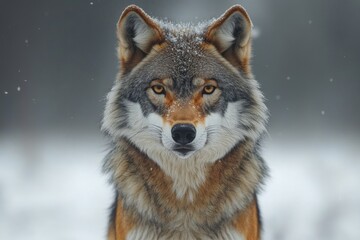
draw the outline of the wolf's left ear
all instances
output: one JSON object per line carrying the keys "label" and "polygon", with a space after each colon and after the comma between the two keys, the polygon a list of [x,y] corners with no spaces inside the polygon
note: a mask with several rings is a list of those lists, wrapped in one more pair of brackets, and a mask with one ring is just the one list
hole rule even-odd
{"label": "wolf's left ear", "polygon": [[234,5],[225,12],[221,17],[216,20],[209,26],[205,35],[205,40],[210,43],[214,45],[224,58],[237,68],[239,67],[246,73],[250,72],[251,44],[251,33],[252,23],[249,16],[246,11],[242,6],[238,5]]}
{"label": "wolf's left ear", "polygon": [[117,24],[117,34],[119,42],[118,50],[118,54],[120,61],[123,74],[132,70],[135,66],[143,60],[150,51],[154,45],[158,44],[165,40],[162,32],[159,26],[155,23],[153,19],[145,13],[142,9],[135,5],[129,5],[123,12]]}

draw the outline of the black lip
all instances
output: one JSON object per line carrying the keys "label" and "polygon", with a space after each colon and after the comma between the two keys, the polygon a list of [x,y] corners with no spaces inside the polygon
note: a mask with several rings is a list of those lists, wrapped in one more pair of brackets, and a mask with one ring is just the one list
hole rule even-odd
{"label": "black lip", "polygon": [[182,155],[186,155],[188,152],[193,151],[194,151],[194,148],[189,146],[176,146],[178,147],[174,147],[173,150],[182,154]]}

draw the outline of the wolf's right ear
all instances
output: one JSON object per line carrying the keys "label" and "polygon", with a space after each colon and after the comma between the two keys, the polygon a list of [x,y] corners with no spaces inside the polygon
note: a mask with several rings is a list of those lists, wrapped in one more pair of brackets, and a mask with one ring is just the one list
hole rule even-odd
{"label": "wolf's right ear", "polygon": [[118,56],[120,61],[122,73],[125,73],[130,71],[139,63],[143,60],[150,51],[155,44],[158,44],[164,41],[164,37],[162,32],[159,26],[155,23],[153,19],[146,14],[142,9],[135,5],[129,5],[123,12],[117,24],[117,35],[119,43],[118,46]]}

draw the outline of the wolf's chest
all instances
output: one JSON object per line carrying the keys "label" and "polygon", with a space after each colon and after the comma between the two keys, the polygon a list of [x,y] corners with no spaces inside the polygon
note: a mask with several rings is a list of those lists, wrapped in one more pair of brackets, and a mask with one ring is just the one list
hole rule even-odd
{"label": "wolf's chest", "polygon": [[232,227],[226,227],[214,233],[206,233],[192,229],[186,229],[181,227],[175,230],[166,230],[156,229],[155,227],[145,226],[139,226],[129,232],[128,236],[125,238],[128,240],[166,240],[170,239],[175,240],[193,240],[197,239],[206,240],[243,240],[244,238],[241,233],[237,231]]}

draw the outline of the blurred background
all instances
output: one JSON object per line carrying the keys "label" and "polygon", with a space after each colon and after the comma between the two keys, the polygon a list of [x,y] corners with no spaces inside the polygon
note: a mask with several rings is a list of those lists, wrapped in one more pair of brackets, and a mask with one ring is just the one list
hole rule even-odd
{"label": "blurred background", "polygon": [[247,9],[254,23],[254,48],[253,69],[265,95],[271,114],[268,136],[264,145],[264,156],[271,169],[271,174],[260,197],[264,226],[264,240],[327,239],[360,239],[360,93],[360,30],[360,1],[354,0],[288,1],[272,0],[230,1],[181,1],[159,0],[153,1],[97,0],[65,1],[43,0],[31,1],[1,0],[0,6],[0,239],[56,240],[105,239],[108,209],[112,199],[112,190],[101,170],[102,160],[107,150],[107,142],[99,130],[106,95],[113,83],[118,67],[115,51],[116,44],[115,25],[124,7],[132,3],[138,4],[151,15],[175,21],[190,21],[195,22],[219,16],[231,5],[240,3]]}

